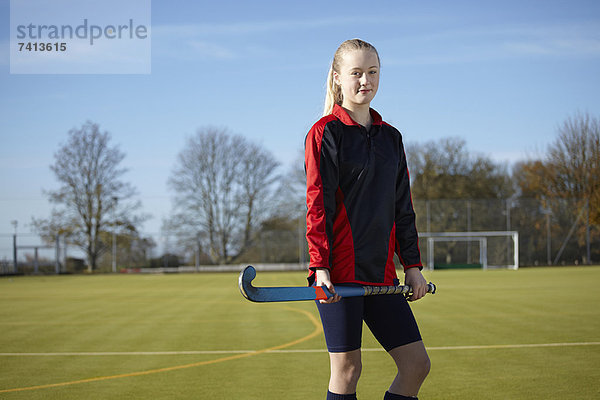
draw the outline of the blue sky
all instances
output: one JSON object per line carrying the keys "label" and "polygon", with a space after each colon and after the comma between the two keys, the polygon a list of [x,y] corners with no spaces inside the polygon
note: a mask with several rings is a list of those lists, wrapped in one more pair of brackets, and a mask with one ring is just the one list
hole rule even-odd
{"label": "blue sky", "polygon": [[0,0],[0,209],[0,233],[12,233],[11,220],[19,220],[19,231],[26,232],[32,216],[48,216],[50,207],[42,191],[58,187],[49,169],[55,151],[66,139],[67,131],[91,119],[112,134],[113,141],[127,154],[123,164],[130,169],[125,178],[138,188],[145,212],[153,215],[143,229],[155,233],[170,210],[170,195],[166,182],[186,138],[205,125],[223,126],[265,145],[286,167],[297,158],[305,133],[321,114],[325,77],[334,50],[345,39],[359,37],[376,45],[382,61],[380,89],[372,105],[390,122],[400,129],[406,142],[422,142],[450,136],[464,137],[470,150],[510,164],[544,150],[555,137],[557,127],[565,118],[579,111],[600,114],[600,2],[596,1],[326,1],[152,1],[152,62],[150,75],[10,75],[9,70],[9,0]]}

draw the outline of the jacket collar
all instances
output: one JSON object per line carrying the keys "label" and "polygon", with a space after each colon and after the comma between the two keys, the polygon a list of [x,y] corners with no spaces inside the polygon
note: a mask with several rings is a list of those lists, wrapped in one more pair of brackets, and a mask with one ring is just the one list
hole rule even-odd
{"label": "jacket collar", "polygon": [[[335,104],[333,109],[332,114],[336,117],[343,123],[346,125],[360,125],[353,120],[344,108],[337,104]],[[378,112],[371,108],[370,107],[370,112],[372,119],[372,125],[380,125],[383,123],[382,118]]]}

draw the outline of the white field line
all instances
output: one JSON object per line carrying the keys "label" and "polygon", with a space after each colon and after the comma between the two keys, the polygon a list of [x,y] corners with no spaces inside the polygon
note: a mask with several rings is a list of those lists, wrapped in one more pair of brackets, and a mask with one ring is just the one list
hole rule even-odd
{"label": "white field line", "polygon": [[[140,356],[184,355],[204,355],[227,354],[238,354],[253,353],[257,350],[217,350],[215,351],[175,351],[119,352],[42,352],[20,353],[0,353],[0,357],[39,356]],[[531,348],[556,347],[583,346],[589,346],[600,345],[600,342],[570,342],[565,343],[554,343],[520,344],[488,345],[452,346],[427,347],[427,351],[450,350],[471,350],[494,349],[508,349]],[[269,350],[265,353],[321,353],[326,352],[326,349],[283,349],[279,350]],[[371,352],[384,351],[382,348],[363,348],[362,351]]]}

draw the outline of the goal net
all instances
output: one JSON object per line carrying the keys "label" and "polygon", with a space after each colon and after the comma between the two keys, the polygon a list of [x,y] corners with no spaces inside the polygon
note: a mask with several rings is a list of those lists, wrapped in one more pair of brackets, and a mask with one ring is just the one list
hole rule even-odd
{"label": "goal net", "polygon": [[420,245],[426,256],[426,267],[431,270],[436,269],[465,268],[501,268],[518,269],[519,263],[519,236],[517,231],[490,231],[486,232],[431,232],[419,233]]}

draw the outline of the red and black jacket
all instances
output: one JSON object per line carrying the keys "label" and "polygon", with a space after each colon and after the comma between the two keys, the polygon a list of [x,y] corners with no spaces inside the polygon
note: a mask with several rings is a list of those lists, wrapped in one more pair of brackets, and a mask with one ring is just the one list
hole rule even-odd
{"label": "red and black jacket", "polygon": [[329,268],[332,283],[355,283],[375,285],[393,285],[397,277],[394,262],[394,253],[396,253],[405,270],[412,267],[422,267],[413,207],[411,198],[409,175],[401,135],[398,130],[383,121],[380,115],[374,110],[370,110],[373,122],[369,131],[354,121],[341,106],[335,105],[332,114],[321,118],[310,130],[305,141],[305,164],[307,180],[307,236],[310,258],[309,284],[314,283],[315,268]]}

